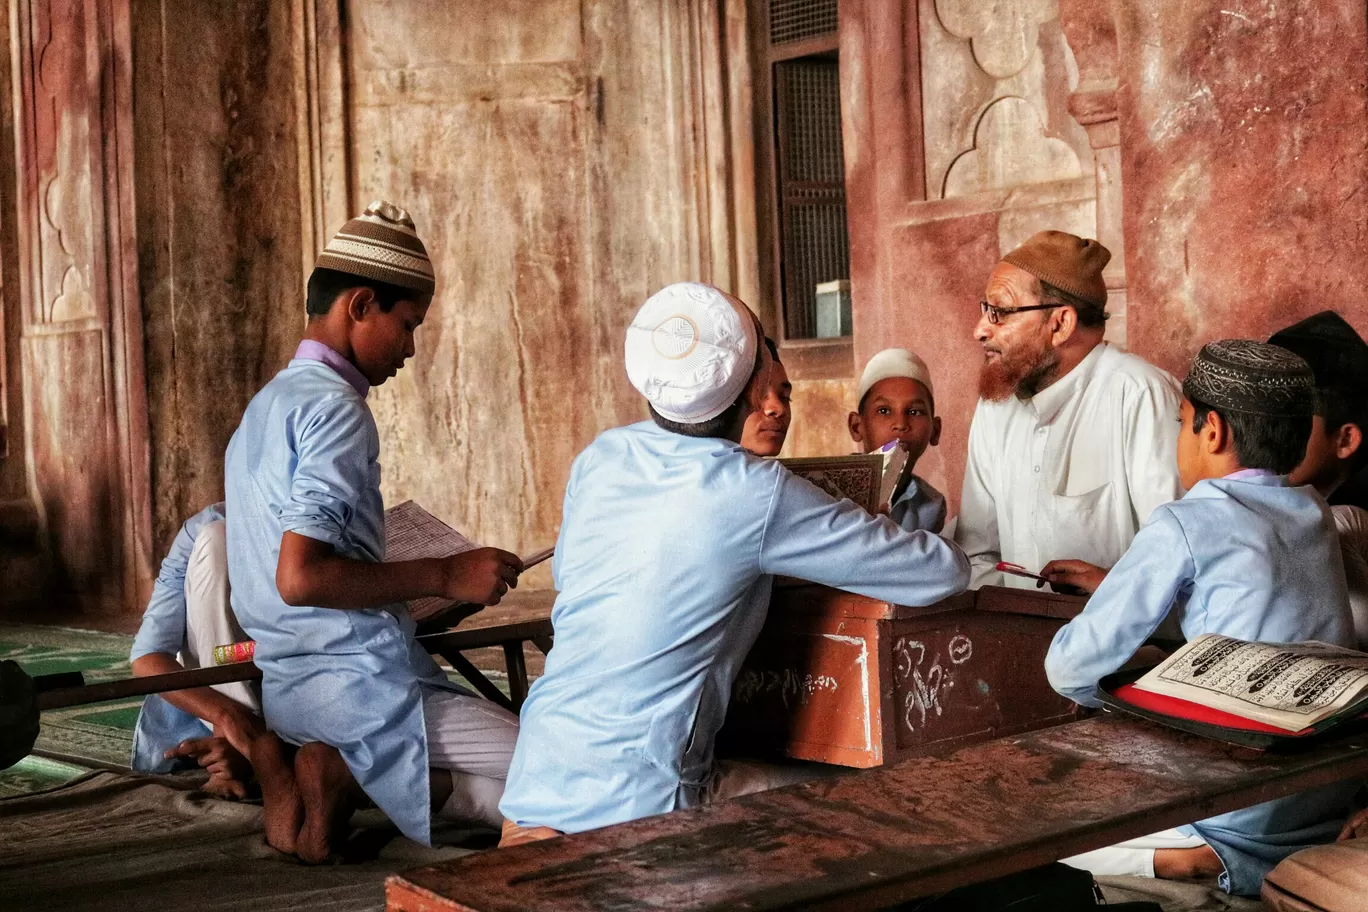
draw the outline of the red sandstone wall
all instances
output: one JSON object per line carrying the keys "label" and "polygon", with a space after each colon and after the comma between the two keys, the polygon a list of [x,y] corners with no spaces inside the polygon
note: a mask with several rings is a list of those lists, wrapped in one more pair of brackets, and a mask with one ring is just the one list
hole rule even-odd
{"label": "red sandstone wall", "polygon": [[1367,15],[1364,2],[1263,2],[1255,3],[1117,3],[1125,235],[1131,299],[1130,348],[1179,375],[1202,342],[1224,336],[1262,338],[1291,321],[1333,307],[1368,335],[1368,259],[1365,255],[1368,201],[1364,186],[1368,166]]}

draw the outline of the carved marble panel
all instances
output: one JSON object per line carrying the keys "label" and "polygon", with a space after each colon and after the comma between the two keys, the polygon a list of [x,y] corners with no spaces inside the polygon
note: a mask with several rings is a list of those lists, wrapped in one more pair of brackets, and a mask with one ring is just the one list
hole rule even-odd
{"label": "carved marble panel", "polygon": [[935,7],[939,20],[946,30],[957,38],[969,40],[975,60],[984,72],[997,79],[1007,78],[1021,71],[1035,52],[1040,24],[1055,17],[1055,0],[942,0],[936,0]]}
{"label": "carved marble panel", "polygon": [[150,519],[147,460],[147,400],[133,224],[131,45],[129,0],[16,0],[13,10],[19,230],[26,457],[50,579],[73,608],[97,612],[136,611],[150,585]]}
{"label": "carved marble panel", "polygon": [[1003,97],[993,102],[984,112],[975,131],[974,147],[957,157],[947,174],[943,196],[950,197],[1081,176],[1082,170],[1078,156],[1067,143],[1046,135],[1038,111],[1027,100],[1017,97]]}
{"label": "carved marble panel", "polygon": [[[976,0],[922,0],[918,3],[922,118],[928,199],[1007,186],[996,181],[1034,183],[1051,173],[1077,174],[1068,166],[1058,143],[1071,150],[1082,173],[1091,173],[1092,153],[1085,131],[1068,112],[1068,101],[1077,77],[1076,67],[1055,13],[1055,1],[1017,0],[1010,2],[980,2]],[[950,171],[966,153],[983,150],[985,141],[1014,135],[1028,135],[1024,147],[1009,139],[989,154],[995,161],[976,156],[973,170],[990,179],[967,179],[964,164],[952,181]],[[1035,109],[1034,121],[1028,116],[1027,107]]]}

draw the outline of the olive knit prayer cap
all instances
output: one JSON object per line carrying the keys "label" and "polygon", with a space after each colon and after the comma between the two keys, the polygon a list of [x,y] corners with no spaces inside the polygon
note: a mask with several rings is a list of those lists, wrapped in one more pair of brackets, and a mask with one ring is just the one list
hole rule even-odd
{"label": "olive knit prayer cap", "polygon": [[1096,240],[1082,238],[1065,232],[1048,230],[1036,233],[1019,247],[1004,256],[1002,260],[1028,272],[1040,280],[1064,291],[1086,302],[1102,306],[1106,304],[1108,293],[1101,273],[1111,258],[1111,252]]}
{"label": "olive knit prayer cap", "polygon": [[1248,340],[1220,340],[1203,346],[1183,384],[1183,393],[1188,399],[1214,408],[1272,417],[1311,417],[1314,405],[1314,381],[1311,368],[1301,357],[1279,346]]}
{"label": "olive knit prayer cap", "polygon": [[424,295],[431,295],[435,289],[434,273],[425,246],[418,237],[414,224],[407,211],[386,201],[378,200],[369,205],[361,216],[349,220],[328,243],[314,265],[411,290]]}

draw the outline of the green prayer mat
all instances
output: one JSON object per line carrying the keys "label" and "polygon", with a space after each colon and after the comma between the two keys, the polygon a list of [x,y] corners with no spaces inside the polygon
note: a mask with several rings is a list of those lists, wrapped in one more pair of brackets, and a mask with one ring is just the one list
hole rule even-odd
{"label": "green prayer mat", "polygon": [[[43,712],[36,750],[61,756],[65,762],[32,756],[8,770],[0,772],[0,796],[26,793],[60,784],[99,766],[127,767],[141,698],[122,700]],[[132,636],[66,628],[0,624],[0,659],[13,659],[31,676],[73,671],[81,671],[87,684],[131,676],[128,660]]]}

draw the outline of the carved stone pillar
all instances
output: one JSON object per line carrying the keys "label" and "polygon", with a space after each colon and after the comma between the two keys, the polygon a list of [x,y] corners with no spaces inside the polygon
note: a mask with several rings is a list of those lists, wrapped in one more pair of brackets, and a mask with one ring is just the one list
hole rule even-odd
{"label": "carved stone pillar", "polygon": [[86,611],[109,613],[132,609],[151,588],[147,407],[133,217],[131,46],[128,0],[16,0],[14,44],[22,334],[26,461],[48,566],[60,603]]}
{"label": "carved stone pillar", "polygon": [[1059,0],[1059,15],[1065,34],[1078,66],[1078,85],[1069,98],[1069,111],[1086,131],[1094,154],[1097,191],[1097,239],[1111,251],[1112,258],[1104,272],[1108,293],[1108,309],[1111,315],[1107,328],[1107,339],[1124,347],[1126,343],[1126,325],[1127,301],[1124,236],[1122,226],[1122,188],[1119,110],[1117,96],[1117,51],[1116,30],[1110,6],[1093,0]]}

